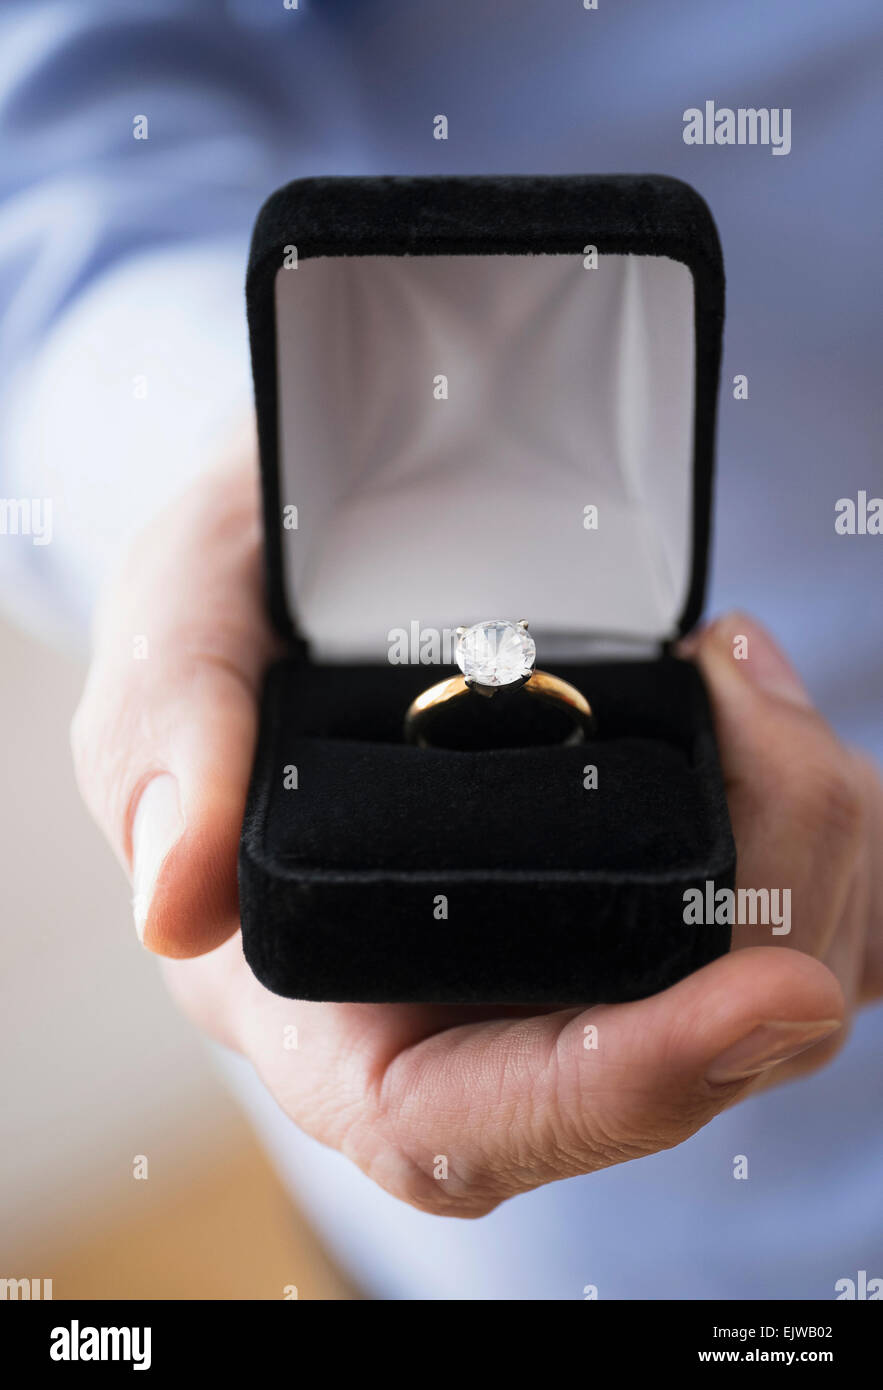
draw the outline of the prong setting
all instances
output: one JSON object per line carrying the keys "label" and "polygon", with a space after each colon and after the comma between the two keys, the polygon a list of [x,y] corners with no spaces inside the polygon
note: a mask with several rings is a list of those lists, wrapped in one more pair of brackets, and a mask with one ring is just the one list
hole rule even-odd
{"label": "prong setting", "polygon": [[536,648],[533,639],[528,635],[526,618],[516,622],[505,620],[488,620],[457,630],[458,639],[455,657],[469,689],[480,694],[491,694],[501,689],[514,690],[530,679],[535,668]]}

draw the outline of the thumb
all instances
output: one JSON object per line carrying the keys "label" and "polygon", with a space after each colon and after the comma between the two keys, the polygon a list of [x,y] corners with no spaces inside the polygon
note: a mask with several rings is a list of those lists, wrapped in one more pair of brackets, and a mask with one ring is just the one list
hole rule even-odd
{"label": "thumb", "polygon": [[238,928],[237,855],[255,736],[256,696],[231,674],[202,657],[195,659],[185,673],[178,662],[168,662],[165,689],[154,692],[152,737],[133,747],[132,771],[147,758],[165,769],[152,775],[140,791],[136,788],[130,803],[133,910],[136,930],[144,945],[165,956],[188,956],[213,948]]}
{"label": "thumb", "polygon": [[[396,1141],[388,1164],[380,1161],[373,1141],[363,1156],[360,1124],[347,1131],[348,1152],[381,1183],[418,1206],[442,1214],[477,1216],[520,1191],[647,1155],[682,1142],[779,1065],[839,1028],[845,1005],[836,979],[822,964],[796,952],[758,947],[719,959],[658,996],[632,1003],[461,1027],[437,1035],[400,1054],[387,1069],[382,1088],[384,1116],[395,1115]],[[434,1182],[431,1164],[440,1153],[449,1159],[448,1182]],[[402,1149],[410,1162],[410,1182],[403,1191]]]}
{"label": "thumb", "polygon": [[209,474],[143,532],[105,592],[96,625],[95,654],[72,728],[74,759],[82,794],[121,862],[133,875],[135,925],[145,946],[164,955],[190,957],[220,944],[238,927],[237,850],[255,738],[258,685],[273,645],[262,611],[257,503],[251,470],[242,468]]}

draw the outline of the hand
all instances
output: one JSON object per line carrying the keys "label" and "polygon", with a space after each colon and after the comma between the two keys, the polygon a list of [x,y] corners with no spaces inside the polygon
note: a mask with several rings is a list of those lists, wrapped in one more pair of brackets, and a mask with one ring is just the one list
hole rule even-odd
{"label": "hand", "polygon": [[[83,794],[120,859],[134,874],[136,923],[147,947],[166,956],[169,985],[183,1007],[208,1034],[246,1055],[290,1118],[318,1139],[343,1152],[386,1190],[424,1210],[474,1218],[520,1191],[677,1145],[726,1107],[767,1081],[790,1078],[829,1059],[843,1036],[841,1025],[857,1004],[883,992],[883,889],[879,854],[883,809],[880,781],[868,763],[841,745],[811,705],[791,668],[759,626],[741,617],[718,622],[688,645],[712,693],[739,859],[739,885],[791,889],[792,935],[773,938],[766,927],[737,928],[734,951],[653,998],[626,1004],[540,1013],[513,1008],[312,1004],[282,999],[263,989],[244,964],[238,934],[236,854],[255,737],[259,681],[278,647],[266,621],[260,579],[260,533],[254,468],[238,465],[208,476],[146,530],[108,589],[97,620],[94,660],[73,729],[75,759]],[[748,660],[734,659],[733,634],[748,636]],[[284,1048],[286,1026],[298,1029],[298,1050]],[[589,1024],[598,1027],[597,1050],[583,1046]],[[148,639],[146,659],[132,656],[137,637]],[[447,1160],[447,1178],[435,1178],[439,1154]]]}

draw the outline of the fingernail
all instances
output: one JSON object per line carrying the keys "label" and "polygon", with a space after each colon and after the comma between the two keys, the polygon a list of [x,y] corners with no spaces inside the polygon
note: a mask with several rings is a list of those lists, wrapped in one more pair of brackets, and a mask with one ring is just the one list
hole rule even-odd
{"label": "fingernail", "polygon": [[706,1074],[708,1081],[716,1085],[749,1078],[792,1058],[837,1030],[841,1025],[840,1020],[829,1019],[815,1022],[795,1022],[775,1021],[762,1024],[724,1052],[716,1059]]}
{"label": "fingernail", "polygon": [[759,689],[804,707],[811,707],[811,700],[801,679],[782,650],[769,633],[757,622],[737,612],[718,619],[712,626],[710,634],[715,652],[732,663],[732,667]]}
{"label": "fingernail", "polygon": [[171,774],[160,774],[151,780],[142,793],[136,810],[132,833],[133,855],[133,908],[136,930],[139,940],[143,941],[145,927],[155,886],[165,859],[182,834],[184,827],[176,779]]}

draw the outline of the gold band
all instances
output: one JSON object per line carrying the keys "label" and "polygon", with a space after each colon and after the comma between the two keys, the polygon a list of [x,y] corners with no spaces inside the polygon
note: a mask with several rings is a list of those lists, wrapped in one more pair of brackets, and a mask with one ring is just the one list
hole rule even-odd
{"label": "gold band", "polygon": [[[500,692],[470,685],[461,674],[442,681],[424,691],[413,700],[405,715],[404,730],[406,742],[423,747],[432,746],[427,734],[438,710],[454,702],[478,696],[493,697]],[[541,670],[534,670],[528,679],[519,687],[522,692],[569,714],[573,723],[572,733],[564,742],[569,745],[582,743],[595,732],[595,720],[590,705],[580,691],[566,681]]]}

